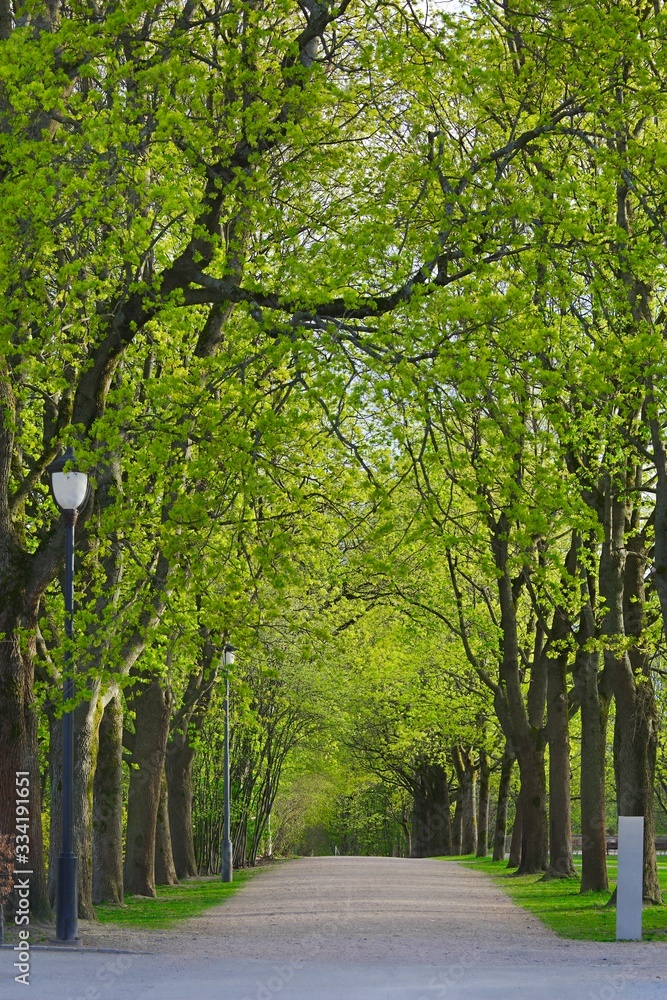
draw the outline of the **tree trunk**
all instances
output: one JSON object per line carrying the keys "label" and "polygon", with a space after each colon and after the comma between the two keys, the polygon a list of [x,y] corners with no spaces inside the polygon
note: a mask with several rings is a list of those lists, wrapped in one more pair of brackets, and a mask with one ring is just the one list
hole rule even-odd
{"label": "tree trunk", "polygon": [[634,690],[630,690],[629,678],[625,678],[625,685],[619,678],[619,687],[628,686],[620,698],[616,695],[616,724],[619,736],[617,760],[618,788],[618,816],[644,816],[644,858],[643,895],[645,903],[662,903],[662,895],[657,872],[657,861],[655,845],[654,794],[654,777],[657,741],[657,715],[652,685],[648,682],[633,683]]}
{"label": "tree trunk", "polygon": [[462,840],[461,849],[463,854],[475,854],[477,845],[476,787],[476,773],[472,769],[466,773],[464,787],[462,817]]}
{"label": "tree trunk", "polygon": [[452,754],[459,782],[461,798],[461,854],[476,854],[477,844],[476,777],[476,769],[470,752],[457,745],[453,747]]}
{"label": "tree trunk", "polygon": [[99,729],[98,757],[93,786],[93,903],[105,902],[123,904],[122,809],[123,804],[122,783],[122,747],[123,713],[120,691],[116,690],[113,696],[106,705]]}
{"label": "tree trunk", "polygon": [[540,738],[531,746],[521,746],[516,749],[521,775],[522,828],[521,849],[521,861],[517,874],[534,874],[546,871],[548,858],[548,830],[546,806],[547,796],[545,762],[545,746]]}
{"label": "tree trunk", "polygon": [[637,723],[635,731],[635,750],[639,764],[639,770],[642,780],[642,800],[644,821],[643,901],[654,904],[660,904],[664,902],[658,874],[655,840],[655,810],[654,806],[655,772],[659,726],[652,680],[649,675],[648,682],[637,684],[637,698],[635,708],[635,718]]}
{"label": "tree trunk", "polygon": [[[93,785],[98,753],[99,726],[103,708],[99,681],[94,681],[91,696],[76,706],[73,715],[74,744],[73,793],[73,850],[77,860],[78,915],[83,919],[96,919],[93,901]],[[62,835],[62,718],[51,720],[51,791],[49,893],[52,903],[56,896],[58,857],[61,851]]]}
{"label": "tree trunk", "polygon": [[160,794],[156,826],[155,864],[155,885],[172,885],[178,883],[172,849],[168,800],[168,790],[166,774],[163,768],[160,786]]}
{"label": "tree trunk", "polygon": [[155,850],[157,817],[170,714],[170,697],[159,679],[153,679],[134,700],[136,719],[132,749],[124,871],[124,893],[155,897]]}
{"label": "tree trunk", "polygon": [[522,845],[518,874],[540,873],[546,871],[548,856],[548,826],[543,723],[546,689],[545,659],[543,653],[544,631],[538,623],[536,629],[530,681],[526,706],[523,693],[515,594],[509,567],[508,541],[510,526],[506,515],[502,512],[494,526],[492,546],[498,572],[498,591],[501,614],[501,658],[500,673],[505,691],[507,707],[506,738],[511,739],[520,769],[522,811],[521,815]]}
{"label": "tree trunk", "polygon": [[579,646],[575,660],[576,680],[581,709],[581,775],[580,780],[582,843],[582,867],[581,892],[608,890],[606,854],[605,762],[606,752],[606,732],[609,702],[601,693],[599,675],[599,652],[585,648],[586,642],[596,634],[593,609],[589,601],[583,608],[580,618],[580,626],[577,638]]}
{"label": "tree trunk", "polygon": [[192,811],[192,773],[194,750],[188,743],[174,740],[167,746],[166,763],[166,772],[167,776],[169,819],[173,856],[176,874],[179,879],[198,875],[194,846]]}
{"label": "tree trunk", "polygon": [[[244,810],[236,824],[232,832],[233,852],[233,868],[236,869],[246,867],[246,863],[248,831],[248,813]],[[220,869],[220,862],[217,867]]]}
{"label": "tree trunk", "polygon": [[653,690],[645,654],[635,646],[628,651],[617,649],[617,644],[624,635],[640,637],[641,633],[644,601],[643,573],[645,561],[639,536],[633,533],[627,549],[625,545],[626,525],[630,519],[625,491],[627,480],[617,481],[606,475],[604,527],[605,535],[600,566],[600,593],[605,598],[606,612],[603,624],[603,634],[610,640],[604,655],[612,680],[616,709],[618,751],[615,763],[618,783],[618,815],[644,817],[644,899],[657,904],[663,900],[658,879],[654,836],[653,779],[657,733],[657,720]]}
{"label": "tree trunk", "polygon": [[[549,746],[549,866],[545,875],[545,879],[577,877],[572,855],[569,722],[568,697],[566,678],[567,652],[549,659],[547,705],[547,735]],[[559,627],[560,616],[557,611],[558,619],[554,623],[554,634],[556,639],[565,638],[565,622]]]}
{"label": "tree trunk", "polygon": [[488,755],[485,750],[480,750],[480,769],[478,815],[478,838],[476,854],[479,857],[486,857],[488,844],[489,808],[489,794],[490,772]]}
{"label": "tree trunk", "polygon": [[411,857],[433,857],[452,854],[452,835],[449,790],[446,772],[442,765],[424,762],[420,762],[415,777],[415,788],[413,796],[411,851]]}
{"label": "tree trunk", "polygon": [[47,711],[49,723],[49,779],[50,797],[49,820],[49,841],[48,876],[47,885],[50,905],[54,907],[57,885],[57,859],[61,850],[62,838],[62,728],[62,719],[57,717],[55,713],[55,705],[47,704]]}
{"label": "tree trunk", "polygon": [[[26,594],[24,561],[28,558],[2,531],[0,538],[0,632],[2,638],[0,645],[0,838],[10,838],[13,845],[17,830],[17,772],[24,772],[29,779],[28,822],[30,877],[30,904],[33,915],[38,919],[51,920],[53,916],[47,890],[41,817],[41,796],[36,714],[33,693],[38,602],[31,603]],[[0,410],[0,423],[4,416]]]}
{"label": "tree trunk", "polygon": [[[29,837],[26,871],[30,869],[30,906],[35,917],[50,920],[53,916],[47,893],[41,815],[41,796],[36,712],[34,702],[34,664],[40,596],[52,577],[49,567],[38,565],[38,556],[32,556],[21,546],[9,506],[8,498],[13,486],[10,482],[14,453],[14,436],[18,421],[18,409],[11,375],[4,361],[0,367],[0,844],[8,841],[14,850],[16,834]],[[20,787],[29,789],[26,816],[17,812],[17,781],[17,776],[28,779],[29,785],[21,783]],[[29,828],[17,830],[17,819],[27,822]]]}
{"label": "tree trunk", "polygon": [[514,821],[513,824],[509,858],[507,867],[518,869],[521,862],[522,843],[523,831],[521,797],[521,790],[517,799]]}
{"label": "tree trunk", "polygon": [[456,795],[454,817],[452,825],[452,855],[456,856],[460,856],[462,852],[462,833],[463,791],[460,783]]}
{"label": "tree trunk", "polygon": [[[627,692],[620,705],[617,698],[616,725],[621,737],[618,765],[619,783],[619,815],[644,815],[644,860],[643,895],[645,902],[657,904],[663,901],[658,875],[655,844],[654,791],[655,766],[659,725],[649,658],[640,645],[644,630],[645,606],[646,599],[644,577],[647,560],[644,545],[644,532],[639,530],[639,512],[635,506],[632,521],[632,532],[628,538],[624,582],[624,602],[623,611],[626,635],[637,637],[638,644],[630,647],[628,653],[629,672],[625,678],[617,676],[620,687]],[[636,468],[635,487],[641,486],[641,469]],[[623,813],[622,808],[630,808],[638,811]]]}
{"label": "tree trunk", "polygon": [[514,755],[509,743],[506,742],[501,765],[495,823],[493,847],[493,861],[501,861],[505,859],[508,811],[511,783],[511,779],[514,762]]}
{"label": "tree trunk", "polygon": [[219,652],[207,628],[199,628],[203,641],[199,665],[190,675],[183,698],[183,703],[190,708],[179,719],[168,741],[166,755],[166,770],[168,794],[169,821],[171,833],[171,843],[176,874],[179,879],[198,875],[198,870],[195,851],[192,808],[193,798],[192,775],[195,751],[190,742],[193,735],[201,732],[209,708],[220,663]]}

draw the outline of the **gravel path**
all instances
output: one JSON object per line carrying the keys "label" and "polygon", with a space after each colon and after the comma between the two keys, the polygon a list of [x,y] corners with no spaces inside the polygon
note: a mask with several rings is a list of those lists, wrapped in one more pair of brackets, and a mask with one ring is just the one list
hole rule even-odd
{"label": "gravel path", "polygon": [[270,960],[299,959],[306,954],[320,961],[345,961],[420,962],[431,964],[466,962],[500,965],[603,959],[613,964],[630,963],[666,975],[665,996],[667,1000],[667,942],[613,944],[562,940],[531,914],[514,903],[483,874],[452,863],[428,859],[327,857],[298,859],[261,871],[229,901],[186,922],[177,930],[136,934],[87,923],[82,933],[83,944],[201,957],[254,958]]}
{"label": "gravel path", "polygon": [[[31,984],[35,1000],[181,1000],[192,995],[197,1000],[522,1000],[667,1000],[667,943],[604,943],[563,941],[515,904],[484,875],[445,861],[347,857],[300,859],[263,870],[226,903],[169,931],[135,933],[81,922],[82,947],[35,950],[31,958]],[[32,995],[13,981],[12,951],[0,951],[0,998],[10,1000]],[[110,954],[93,949],[128,949],[133,954]]]}

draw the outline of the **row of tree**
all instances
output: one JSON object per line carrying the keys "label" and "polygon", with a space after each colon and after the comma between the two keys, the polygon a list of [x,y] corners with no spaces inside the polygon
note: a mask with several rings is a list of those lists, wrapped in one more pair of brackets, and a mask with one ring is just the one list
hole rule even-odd
{"label": "row of tree", "polygon": [[[663,635],[667,609],[667,487],[664,272],[665,258],[666,18],[660,2],[477,2],[452,15],[390,0],[223,0],[103,5],[7,4],[0,12],[0,247],[0,590],[0,836],[15,840],[15,773],[31,773],[31,905],[49,914],[60,835],[60,689],[68,651],[76,665],[75,848],[80,860],[80,912],[92,916],[93,900],[154,891],[155,864],[188,875],[198,868],[191,808],[192,765],[216,706],[220,649],[230,636],[243,653],[249,720],[236,731],[237,859],[255,860],[288,754],[332,716],[339,684],[363,686],[397,616],[415,627],[395,637],[421,647],[417,671],[380,684],[366,711],[341,717],[336,740],[411,796],[410,851],[432,854],[452,823],[471,830],[474,771],[488,787],[486,755],[519,765],[520,871],[572,876],[570,725],[580,720],[582,889],[606,889],[606,732],[613,702],[614,795],[619,813],[645,816],[644,897],[659,902],[653,819]],[[48,464],[69,443],[93,481],[93,496],[80,517],[76,640],[70,649],[60,628],[63,528],[48,497]],[[40,757],[48,767],[49,877],[43,846]],[[379,723],[393,699],[404,706],[400,730],[388,735]],[[447,802],[450,764],[461,790],[458,820]],[[198,832],[199,865],[211,867],[214,847]]]}

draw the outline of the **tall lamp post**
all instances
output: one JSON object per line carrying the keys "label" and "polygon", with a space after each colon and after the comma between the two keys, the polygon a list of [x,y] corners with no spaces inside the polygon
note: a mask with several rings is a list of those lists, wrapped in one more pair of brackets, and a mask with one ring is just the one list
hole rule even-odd
{"label": "tall lamp post", "polygon": [[[78,935],[77,858],[73,851],[73,719],[71,711],[66,711],[62,720],[62,847],[58,860],[56,906],[56,936],[59,941],[74,941]],[[73,638],[74,571],[74,532],[79,511],[86,501],[88,492],[88,478],[86,474],[74,470],[75,456],[71,446],[49,466],[53,496],[59,508],[63,511],[66,535],[65,564],[65,630],[68,641]],[[68,644],[65,654],[63,692],[64,702],[70,700],[74,694],[74,680],[70,669],[71,649]],[[66,472],[65,465],[71,466]]]}
{"label": "tall lamp post", "polygon": [[226,671],[224,710],[225,719],[224,724],[224,804],[221,878],[223,882],[233,882],[233,854],[230,830],[230,816],[231,796],[230,773],[229,735],[229,667],[233,665],[235,658],[235,649],[232,645],[227,643],[223,650],[223,665]]}

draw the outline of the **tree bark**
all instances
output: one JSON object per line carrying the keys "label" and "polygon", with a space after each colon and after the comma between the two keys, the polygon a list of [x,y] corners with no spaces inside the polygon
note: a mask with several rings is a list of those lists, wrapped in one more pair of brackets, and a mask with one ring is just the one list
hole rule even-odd
{"label": "tree bark", "polygon": [[460,745],[455,745],[452,750],[452,756],[457,773],[461,795],[461,854],[476,854],[478,833],[477,826],[476,795],[476,769],[470,752],[464,750]]}
{"label": "tree bark", "polygon": [[[627,543],[624,582],[623,615],[626,635],[635,637],[639,642],[628,649],[629,673],[625,679],[619,678],[620,686],[626,686],[627,694],[622,705],[617,704],[616,722],[621,736],[621,744],[618,764],[619,782],[619,815],[644,815],[644,855],[643,898],[648,903],[662,903],[663,899],[658,876],[655,843],[654,782],[659,723],[649,659],[640,644],[644,628],[646,594],[644,578],[647,560],[644,545],[644,532],[639,530],[639,512],[636,505],[633,511],[630,537]],[[635,487],[641,486],[641,469],[636,468]],[[624,807],[642,810],[639,812],[621,813],[621,802]],[[624,767],[628,770],[626,788],[621,774]],[[634,801],[629,793],[633,787],[635,794]]]}
{"label": "tree bark", "polygon": [[130,894],[155,897],[155,850],[157,817],[170,714],[170,697],[160,680],[156,678],[148,683],[134,700],[136,718],[134,739],[130,740],[132,756],[131,762],[124,872],[124,892]]}
{"label": "tree bark", "polygon": [[[233,869],[246,868],[247,858],[248,824],[249,816],[245,809],[241,814],[235,826],[232,830],[233,854]],[[217,868],[220,869],[220,861]]]}
{"label": "tree bark", "polygon": [[29,851],[30,906],[35,917],[46,920],[53,918],[47,890],[42,829],[37,717],[34,702],[34,666],[40,597],[55,573],[55,564],[48,560],[42,562],[39,551],[31,556],[20,542],[9,504],[11,474],[17,423],[17,404],[13,388],[13,378],[3,360],[0,364],[0,745],[0,840],[14,847],[17,833],[17,773],[22,772],[29,780],[29,786],[28,817],[19,817],[28,821]]}
{"label": "tree bark", "polygon": [[628,650],[617,650],[619,639],[626,635],[641,636],[644,599],[643,571],[645,562],[639,535],[634,532],[627,549],[625,543],[625,531],[632,518],[626,497],[627,477],[616,480],[608,473],[605,482],[604,540],[600,565],[600,591],[605,600],[606,611],[602,631],[609,641],[604,656],[611,677],[616,705],[616,734],[618,738],[618,750],[615,762],[618,791],[618,815],[644,817],[644,878],[643,893],[645,900],[656,903],[663,902],[658,879],[654,837],[653,780],[657,734],[657,716],[652,685],[645,656],[635,645]]}
{"label": "tree bark", "polygon": [[0,633],[2,637],[0,644],[0,749],[0,837],[9,837],[13,845],[16,834],[16,788],[17,772],[26,772],[29,778],[29,867],[34,872],[30,877],[30,904],[33,915],[38,919],[51,920],[53,915],[47,891],[41,818],[41,798],[37,726],[33,689],[38,605],[26,593],[24,554],[0,533]]}
{"label": "tree bark", "polygon": [[166,769],[168,789],[168,803],[172,850],[177,879],[190,877],[198,874],[194,846],[192,811],[192,770],[195,750],[185,741],[173,741],[168,744],[166,756]]}
{"label": "tree bark", "polygon": [[548,832],[546,808],[547,797],[545,763],[545,747],[540,739],[534,746],[520,745],[517,749],[517,756],[521,773],[522,816],[521,861],[517,874],[537,874],[546,870],[548,853]]}
{"label": "tree bark", "polygon": [[656,904],[663,902],[658,876],[655,843],[654,794],[654,778],[657,741],[657,714],[653,689],[651,683],[642,679],[636,680],[627,676],[617,676],[615,689],[616,701],[615,765],[617,780],[618,816],[644,816],[643,898],[645,902]]}
{"label": "tree bark", "polygon": [[165,767],[167,779],[169,818],[172,850],[176,874],[179,879],[198,875],[198,870],[195,852],[192,807],[193,799],[192,774],[195,751],[190,741],[193,734],[201,732],[209,708],[220,661],[220,653],[212,640],[208,629],[201,626],[200,631],[203,640],[199,668],[190,675],[183,700],[183,707],[175,720],[172,720],[173,727],[167,746]]}
{"label": "tree bark", "polygon": [[445,768],[440,764],[421,762],[416,770],[413,798],[411,847],[411,857],[435,857],[452,853],[452,837],[449,790]]}
{"label": "tree bark", "polygon": [[155,885],[172,885],[178,882],[173,855],[170,828],[168,798],[168,788],[166,774],[163,768],[160,785],[160,793],[156,826],[155,869]]}
{"label": "tree bark", "polygon": [[542,654],[543,632],[538,624],[536,630],[527,705],[524,700],[521,682],[520,658],[515,593],[509,570],[508,539],[510,528],[506,515],[501,514],[494,528],[492,546],[498,573],[498,590],[501,613],[501,658],[500,672],[506,695],[509,732],[505,731],[506,737],[511,739],[520,770],[522,811],[521,820],[521,861],[518,874],[540,873],[546,871],[548,856],[548,827],[543,720],[546,694],[546,675],[544,658]]}
{"label": "tree bark", "polygon": [[608,890],[608,881],[606,855],[605,759],[606,755],[606,735],[609,701],[602,693],[599,675],[599,652],[585,648],[587,643],[595,634],[595,618],[590,600],[585,603],[580,616],[580,625],[577,637],[578,647],[575,662],[575,676],[581,709],[581,772],[580,783],[582,838],[582,867],[581,892]]}
{"label": "tree bark", "polygon": [[[75,707],[73,715],[74,743],[73,804],[73,850],[77,858],[78,915],[82,919],[96,919],[93,900],[93,786],[98,754],[99,729],[103,706],[99,680],[94,682],[91,696]],[[61,740],[62,718],[51,717],[51,791],[49,893],[51,901],[55,902],[57,883],[57,869],[62,837],[62,778],[61,767],[62,761]]]}
{"label": "tree bark", "polygon": [[521,795],[520,790],[517,800],[511,840],[509,857],[507,867],[518,869],[521,863],[522,842],[523,834]]}
{"label": "tree bark", "polygon": [[116,690],[106,705],[99,729],[98,757],[93,786],[93,903],[105,902],[123,904],[122,808],[123,804],[122,783],[122,747],[123,713],[120,691]]}
{"label": "tree bark", "polygon": [[[579,876],[573,864],[571,820],[569,718],[566,676],[567,664],[567,651],[549,659],[547,705],[547,733],[549,748],[549,866],[544,878],[571,878]],[[561,627],[554,621],[554,634],[556,639],[564,639],[567,632],[564,620]]]}
{"label": "tree bark", "polygon": [[456,793],[454,816],[452,826],[452,855],[459,856],[462,854],[462,832],[463,790],[460,783]]}
{"label": "tree bark", "polygon": [[480,774],[479,781],[478,820],[477,824],[478,836],[476,855],[480,857],[486,857],[488,845],[489,810],[490,773],[488,753],[481,749],[479,770]]}
{"label": "tree bark", "polygon": [[493,846],[493,861],[499,861],[505,860],[509,797],[510,799],[511,778],[515,757],[510,745],[506,740],[505,748],[502,759],[497,802]]}

